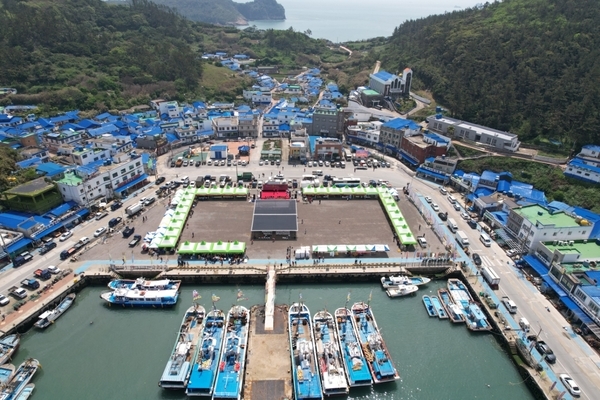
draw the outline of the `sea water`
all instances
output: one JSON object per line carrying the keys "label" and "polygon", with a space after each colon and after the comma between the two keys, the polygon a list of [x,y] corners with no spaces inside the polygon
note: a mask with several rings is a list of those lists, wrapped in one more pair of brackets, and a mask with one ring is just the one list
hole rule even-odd
{"label": "sea water", "polygon": [[479,2],[472,0],[434,0],[422,1],[396,0],[329,0],[325,1],[317,0],[277,0],[280,4],[284,6],[286,14],[286,21],[249,21],[250,26],[255,25],[260,29],[274,29],[283,30],[291,27],[295,30],[302,32],[310,30],[313,38],[324,38],[337,43],[342,42],[367,39],[382,36],[386,37],[391,36],[395,28],[405,21],[422,18],[435,14],[441,14],[475,6]]}
{"label": "sea water", "polygon": [[[162,390],[158,382],[172,350],[183,314],[192,303],[192,290],[196,289],[203,297],[197,301],[209,310],[212,293],[220,297],[217,306],[226,312],[235,303],[249,307],[264,301],[264,285],[238,286],[219,286],[191,285],[183,288],[178,305],[172,309],[126,309],[108,306],[98,297],[105,287],[90,287],[80,292],[73,307],[45,331],[31,330],[23,335],[21,346],[13,362],[16,366],[28,357],[38,358],[42,366],[34,378],[36,398],[48,400],[117,400],[186,399],[185,393]],[[277,288],[276,304],[290,304],[302,298],[313,314],[324,307],[332,312],[343,305],[350,292],[350,303],[369,300],[378,324],[401,379],[394,383],[352,390],[348,399],[533,399],[510,359],[491,333],[470,333],[464,325],[428,317],[421,299],[424,294],[432,294],[446,282],[440,280],[420,289],[416,296],[390,299],[377,283],[305,285],[282,285]],[[242,301],[237,301],[238,288],[242,290]],[[287,349],[281,349],[282,357],[288,357]]]}

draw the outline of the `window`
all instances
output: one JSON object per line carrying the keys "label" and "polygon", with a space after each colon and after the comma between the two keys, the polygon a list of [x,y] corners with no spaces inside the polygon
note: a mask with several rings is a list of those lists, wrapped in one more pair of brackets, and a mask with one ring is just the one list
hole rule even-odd
{"label": "window", "polygon": [[110,180],[111,179],[107,176],[104,176],[103,178],[103,182],[104,180],[105,182]]}
{"label": "window", "polygon": [[124,168],[120,170],[121,175],[122,174],[125,174],[126,173],[126,169]]}
{"label": "window", "polygon": [[134,169],[134,165],[129,165],[129,170],[133,170]]}
{"label": "window", "polygon": [[116,172],[112,174],[112,177],[115,178],[118,176],[118,173]]}

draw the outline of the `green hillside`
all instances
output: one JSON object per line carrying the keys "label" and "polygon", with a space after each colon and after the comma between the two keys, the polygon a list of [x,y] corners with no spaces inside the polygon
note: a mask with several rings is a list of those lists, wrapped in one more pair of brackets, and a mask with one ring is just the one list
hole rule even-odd
{"label": "green hillside", "polygon": [[438,103],[445,105],[455,117],[517,133],[523,141],[536,142],[549,139],[562,142],[564,147],[599,142],[600,108],[600,2],[593,0],[506,0],[500,3],[487,3],[483,6],[407,22],[396,29],[387,46],[377,54],[385,66],[410,66],[415,71],[416,85],[431,89]]}

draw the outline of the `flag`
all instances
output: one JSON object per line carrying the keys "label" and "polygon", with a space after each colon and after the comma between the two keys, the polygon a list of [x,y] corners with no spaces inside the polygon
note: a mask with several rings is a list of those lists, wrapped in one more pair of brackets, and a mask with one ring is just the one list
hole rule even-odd
{"label": "flag", "polygon": [[369,296],[369,303],[372,299],[372,289]]}
{"label": "flag", "polygon": [[302,300],[303,296],[302,298],[302,293],[299,294],[299,299]]}
{"label": "flag", "polygon": [[247,299],[244,295],[241,289],[238,289],[237,296],[237,301],[240,301],[247,300]]}
{"label": "flag", "polygon": [[351,292],[348,292],[346,302],[350,302],[351,296]]}
{"label": "flag", "polygon": [[193,301],[195,301],[201,298],[201,297],[197,291],[195,290],[194,289],[192,294],[193,296]]}
{"label": "flag", "polygon": [[220,300],[220,297],[219,297],[214,294],[212,296],[212,302],[216,302]]}

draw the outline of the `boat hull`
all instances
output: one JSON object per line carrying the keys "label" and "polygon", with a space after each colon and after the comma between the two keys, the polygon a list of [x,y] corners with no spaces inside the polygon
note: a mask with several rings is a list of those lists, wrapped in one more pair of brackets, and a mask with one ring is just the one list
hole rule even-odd
{"label": "boat hull", "polygon": [[313,326],[318,364],[320,369],[321,383],[323,390],[323,394],[326,396],[347,395],[349,391],[343,359],[340,349],[339,344],[334,326],[334,319],[332,315],[325,311],[319,311],[313,318]]}
{"label": "boat hull", "polygon": [[436,311],[437,315],[439,319],[448,319],[448,315],[445,309],[437,296],[431,296],[430,298],[433,306]]}
{"label": "boat hull", "polygon": [[28,359],[21,364],[17,369],[12,379],[5,385],[4,385],[0,391],[0,399],[7,399],[12,400],[17,399],[19,395],[23,392],[39,367],[39,361],[35,359]]}
{"label": "boat hull", "polygon": [[441,302],[441,303],[450,319],[454,323],[464,323],[465,319],[460,307],[455,304],[454,303],[447,289],[441,287],[438,291],[438,296]]}
{"label": "boat hull", "polygon": [[20,339],[19,335],[15,334],[11,334],[0,339],[0,365],[1,365],[8,361],[18,349],[20,344]]}
{"label": "boat hull", "polygon": [[372,378],[361,346],[353,322],[352,312],[346,308],[338,308],[335,312],[336,332],[342,353],[347,379],[350,387],[370,386],[372,383]]}
{"label": "boat hull", "polygon": [[386,294],[391,298],[402,297],[414,294],[418,291],[418,287],[414,285],[400,285],[402,286],[395,287],[391,287],[387,289],[386,290]]}
{"label": "boat hull", "polygon": [[419,286],[428,284],[431,280],[430,278],[418,276],[416,277],[411,277],[404,275],[399,275],[395,276],[383,277],[380,280],[382,285],[384,289],[395,288],[404,285],[410,285]]}
{"label": "boat hull", "polygon": [[436,317],[437,313],[429,296],[425,295],[422,297],[423,303],[430,318],[431,317]]}
{"label": "boat hull", "polygon": [[351,309],[353,316],[353,321],[360,343],[362,347],[373,379],[373,383],[377,384],[391,382],[400,378],[400,377],[393,363],[391,356],[381,335],[374,316],[369,305],[362,302],[353,304]]}
{"label": "boat hull", "polygon": [[16,400],[26,400],[32,395],[35,388],[35,385],[33,384],[27,384],[21,392],[15,399]]}
{"label": "boat hull", "polygon": [[294,399],[299,400],[322,399],[323,397],[319,369],[316,363],[317,358],[315,348],[314,336],[312,326],[312,321],[309,309],[303,303],[293,303],[288,310],[288,328],[290,347],[294,393]]}
{"label": "boat hull", "polygon": [[48,316],[44,318],[40,318],[34,325],[37,329],[44,329],[51,325],[55,321],[71,307],[75,300],[76,296],[73,292],[65,297],[59,304]]}
{"label": "boat hull", "polygon": [[126,294],[121,295],[117,294],[117,291],[107,292],[102,293],[100,297],[108,303],[108,304],[125,308],[167,308],[175,306],[178,300],[179,292],[172,290],[164,296],[156,296],[152,295],[160,291],[152,291],[144,292],[144,297],[138,296],[129,296]]}

